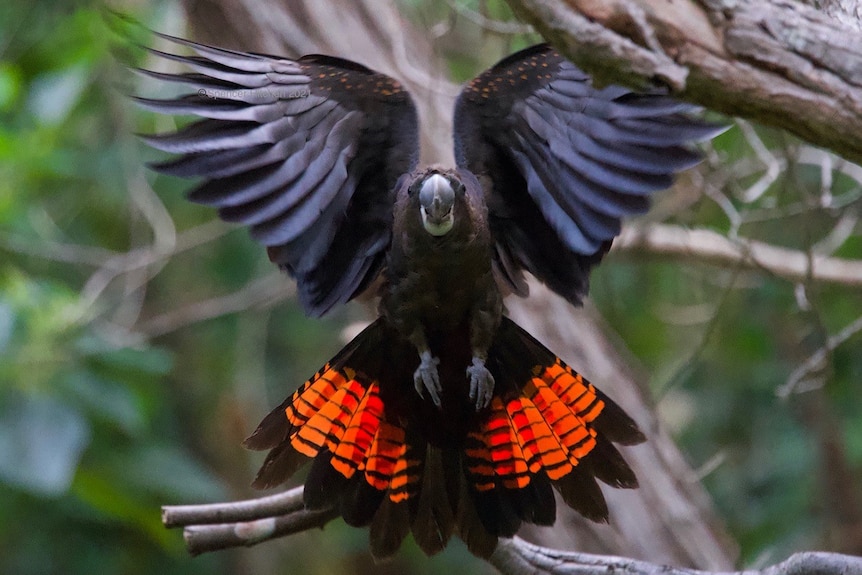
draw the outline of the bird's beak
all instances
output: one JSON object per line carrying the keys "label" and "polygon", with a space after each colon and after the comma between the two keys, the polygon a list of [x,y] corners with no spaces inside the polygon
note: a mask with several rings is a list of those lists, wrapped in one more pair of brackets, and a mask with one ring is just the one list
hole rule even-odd
{"label": "bird's beak", "polygon": [[426,231],[435,236],[443,236],[452,229],[454,221],[453,210],[455,194],[448,180],[440,174],[433,174],[423,183],[419,194],[423,224]]}

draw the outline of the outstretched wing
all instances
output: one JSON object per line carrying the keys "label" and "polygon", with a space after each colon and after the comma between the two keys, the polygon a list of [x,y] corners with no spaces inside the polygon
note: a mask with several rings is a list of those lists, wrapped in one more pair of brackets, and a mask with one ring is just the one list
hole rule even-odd
{"label": "outstretched wing", "polygon": [[459,167],[472,171],[485,185],[490,224],[495,243],[495,268],[501,278],[519,295],[527,295],[522,270],[528,271],[575,305],[587,291],[589,269],[600,261],[619,232],[622,217],[647,211],[649,193],[671,186],[673,173],[695,165],[700,157],[687,144],[712,137],[724,129],[688,116],[694,108],[659,92],[639,94],[617,86],[595,89],[587,76],[548,45],[537,45],[508,57],[467,84],[457,100],[454,120],[456,161]]}
{"label": "outstretched wing", "polygon": [[197,55],[183,56],[152,50],[156,56],[186,64],[193,72],[180,75],[141,71],[157,79],[186,84],[196,89],[196,93],[170,100],[135,98],[144,107],[163,114],[189,114],[205,118],[173,133],[144,137],[151,146],[180,156],[154,166],[159,171],[184,177],[199,177],[205,180],[188,195],[192,201],[217,207],[222,219],[250,226],[252,237],[267,247],[270,259],[296,278],[300,300],[308,314],[319,315],[357,295],[379,274],[391,236],[392,194],[399,177],[415,168],[419,153],[417,115],[411,97],[397,81],[350,61],[315,54],[295,60],[215,48],[168,36],[159,35],[173,43],[189,47]]}

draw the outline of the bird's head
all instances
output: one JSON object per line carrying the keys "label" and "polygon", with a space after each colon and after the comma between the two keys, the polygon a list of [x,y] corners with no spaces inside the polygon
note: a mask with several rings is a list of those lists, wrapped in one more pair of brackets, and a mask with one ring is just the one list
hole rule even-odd
{"label": "bird's head", "polygon": [[456,189],[460,186],[460,182],[454,181],[449,176],[433,171],[427,174],[417,182],[420,210],[424,229],[433,236],[444,236],[454,227],[454,210],[456,195]]}

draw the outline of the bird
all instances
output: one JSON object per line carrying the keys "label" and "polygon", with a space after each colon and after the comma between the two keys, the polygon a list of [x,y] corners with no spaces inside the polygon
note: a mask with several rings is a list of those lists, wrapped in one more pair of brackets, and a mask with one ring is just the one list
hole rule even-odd
{"label": "bird", "polygon": [[159,33],[175,52],[148,49],[157,57],[183,64],[187,73],[140,70],[145,75],[193,89],[183,97],[135,99],[140,106],[160,114],[197,116],[198,120],[172,132],[142,136],[149,145],[173,156],[152,166],[161,173],[202,180],[187,195],[191,201],[216,208],[221,219],[246,226],[276,264],[295,281],[299,300],[307,315],[318,317],[368,291],[378,298],[378,317],[264,419],[243,445],[269,452],[252,485],[258,488],[277,487],[310,462],[303,497],[307,509],[334,509],[350,525],[369,528],[370,552],[380,559],[395,554],[409,533],[424,552],[433,556],[457,535],[476,556],[489,557],[501,537],[513,537],[523,523],[553,525],[556,517],[555,490],[566,504],[591,521],[606,522],[610,512],[598,482],[617,488],[636,488],[639,481],[615,445],[635,445],[646,440],[634,420],[598,388],[505,315],[504,296],[528,296],[528,274],[577,307],[586,296],[590,271],[607,253],[625,217],[647,212],[651,193],[672,186],[674,175],[702,160],[694,144],[712,138],[724,128],[696,117],[697,110],[659,88],[640,93],[615,85],[600,87],[549,44],[539,44],[510,55],[465,85],[455,101],[453,123],[454,166],[419,165],[419,123],[413,98],[399,81],[353,61],[317,54],[296,59],[223,49]]}

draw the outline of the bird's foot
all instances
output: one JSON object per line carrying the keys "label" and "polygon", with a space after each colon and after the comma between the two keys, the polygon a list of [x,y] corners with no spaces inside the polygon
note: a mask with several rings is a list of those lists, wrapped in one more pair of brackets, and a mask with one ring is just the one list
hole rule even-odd
{"label": "bird's foot", "polygon": [[489,370],[485,367],[485,360],[475,356],[472,359],[472,365],[467,368],[466,372],[470,379],[470,384],[469,399],[475,403],[476,412],[487,406],[491,401],[495,385],[495,381]]}
{"label": "bird's foot", "polygon": [[441,387],[437,366],[440,360],[432,356],[431,351],[427,350],[420,353],[420,364],[414,373],[414,385],[416,390],[420,397],[424,397],[424,390],[427,390],[433,402],[437,407],[441,407],[441,401],[440,397]]}

